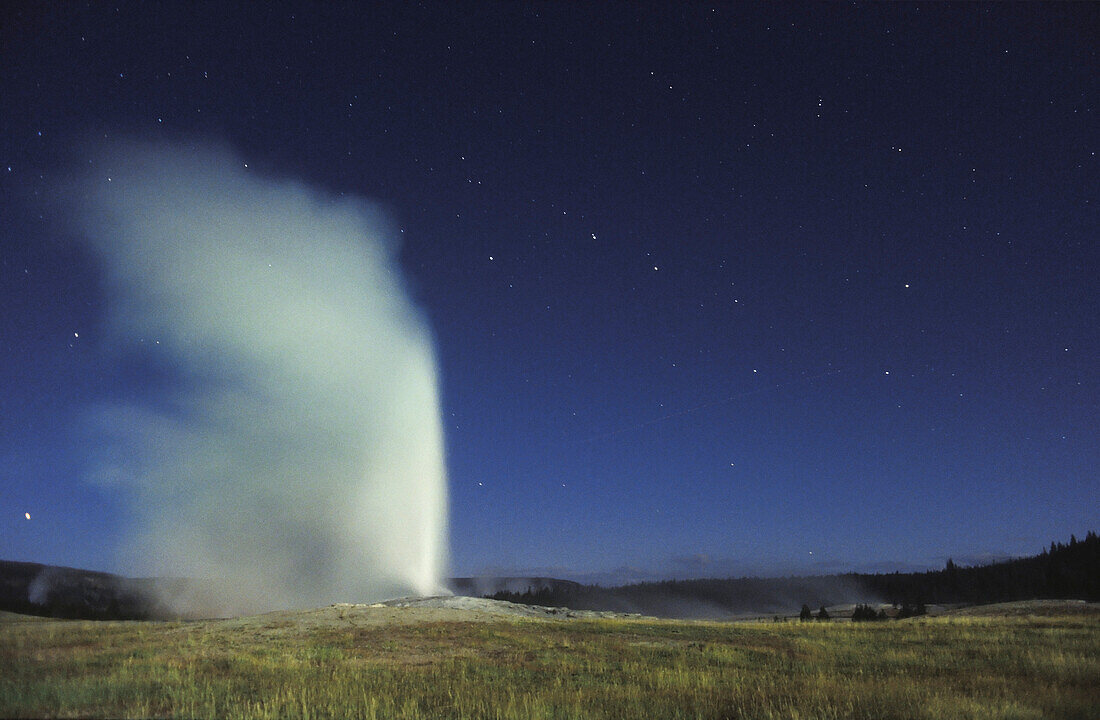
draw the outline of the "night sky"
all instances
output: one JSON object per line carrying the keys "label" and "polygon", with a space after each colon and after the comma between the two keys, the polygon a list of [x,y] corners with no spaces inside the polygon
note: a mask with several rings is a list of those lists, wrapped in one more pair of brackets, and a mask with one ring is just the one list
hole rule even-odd
{"label": "night sky", "polygon": [[1100,259],[1097,174],[1100,6],[1093,4],[558,4],[445,2],[407,4],[159,3],[23,3],[0,17],[0,557],[128,573],[118,560],[134,501],[120,488],[88,479],[96,451],[81,421],[98,401],[154,396],[170,380],[124,358],[105,338],[105,285],[99,268],[58,207],[65,177],[92,138],[127,136],[179,144],[197,139],[230,145],[258,176],[293,178],[331,193],[377,200],[399,229],[401,267],[436,340],[450,496],[451,574],[538,574],[602,580],[925,568],[1033,552],[1100,526]]}

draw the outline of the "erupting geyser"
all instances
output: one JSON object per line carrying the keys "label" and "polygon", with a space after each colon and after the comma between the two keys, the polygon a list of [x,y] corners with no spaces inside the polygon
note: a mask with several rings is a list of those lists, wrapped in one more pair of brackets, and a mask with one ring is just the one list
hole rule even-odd
{"label": "erupting geyser", "polygon": [[95,464],[95,479],[124,488],[132,496],[135,526],[125,562],[137,572],[220,580],[216,606],[179,609],[224,614],[441,592],[446,556],[445,469],[433,345],[425,320],[412,303],[400,275],[392,232],[381,213],[363,200],[330,197],[296,183],[264,179],[225,149],[125,142],[96,150],[89,172],[68,191],[76,198],[79,230],[101,261],[108,301],[106,347],[121,373],[133,374],[141,391],[93,413],[104,451]]}

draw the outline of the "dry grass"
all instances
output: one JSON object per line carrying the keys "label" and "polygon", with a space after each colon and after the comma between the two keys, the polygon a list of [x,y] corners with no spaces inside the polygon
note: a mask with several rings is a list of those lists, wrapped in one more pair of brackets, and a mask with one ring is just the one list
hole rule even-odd
{"label": "dry grass", "polygon": [[587,718],[1095,718],[1100,707],[1100,620],[1093,614],[1044,617],[950,617],[886,623],[733,624],[632,620],[564,621],[508,620],[465,622],[460,614],[420,615],[386,610],[393,618],[374,614],[281,614],[242,620],[187,623],[0,622],[0,716],[222,717]]}

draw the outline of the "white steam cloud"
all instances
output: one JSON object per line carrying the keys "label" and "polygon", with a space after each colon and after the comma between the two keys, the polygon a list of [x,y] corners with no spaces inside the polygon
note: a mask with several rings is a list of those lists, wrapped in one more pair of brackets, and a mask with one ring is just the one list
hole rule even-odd
{"label": "white steam cloud", "polygon": [[78,184],[78,215],[83,233],[101,261],[108,290],[110,334],[115,347],[145,348],[148,360],[175,380],[167,396],[108,407],[98,417],[108,439],[99,477],[131,490],[138,525],[127,560],[146,573],[222,580],[214,606],[176,608],[183,611],[229,614],[441,592],[446,559],[446,484],[435,362],[430,332],[404,287],[388,227],[380,212],[361,200],[335,199],[299,184],[260,178],[227,150],[127,142],[100,150],[90,175]]}

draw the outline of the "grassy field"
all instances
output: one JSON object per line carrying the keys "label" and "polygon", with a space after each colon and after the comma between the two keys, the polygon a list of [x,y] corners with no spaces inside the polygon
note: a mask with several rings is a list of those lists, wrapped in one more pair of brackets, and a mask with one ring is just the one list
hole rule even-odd
{"label": "grassy field", "polygon": [[373,616],[344,610],[302,617],[286,613],[241,620],[175,623],[53,621],[0,619],[0,716],[498,718],[1100,718],[1100,618],[1097,614],[930,618],[878,623],[692,623],[676,621],[482,619],[476,622],[440,615]]}

